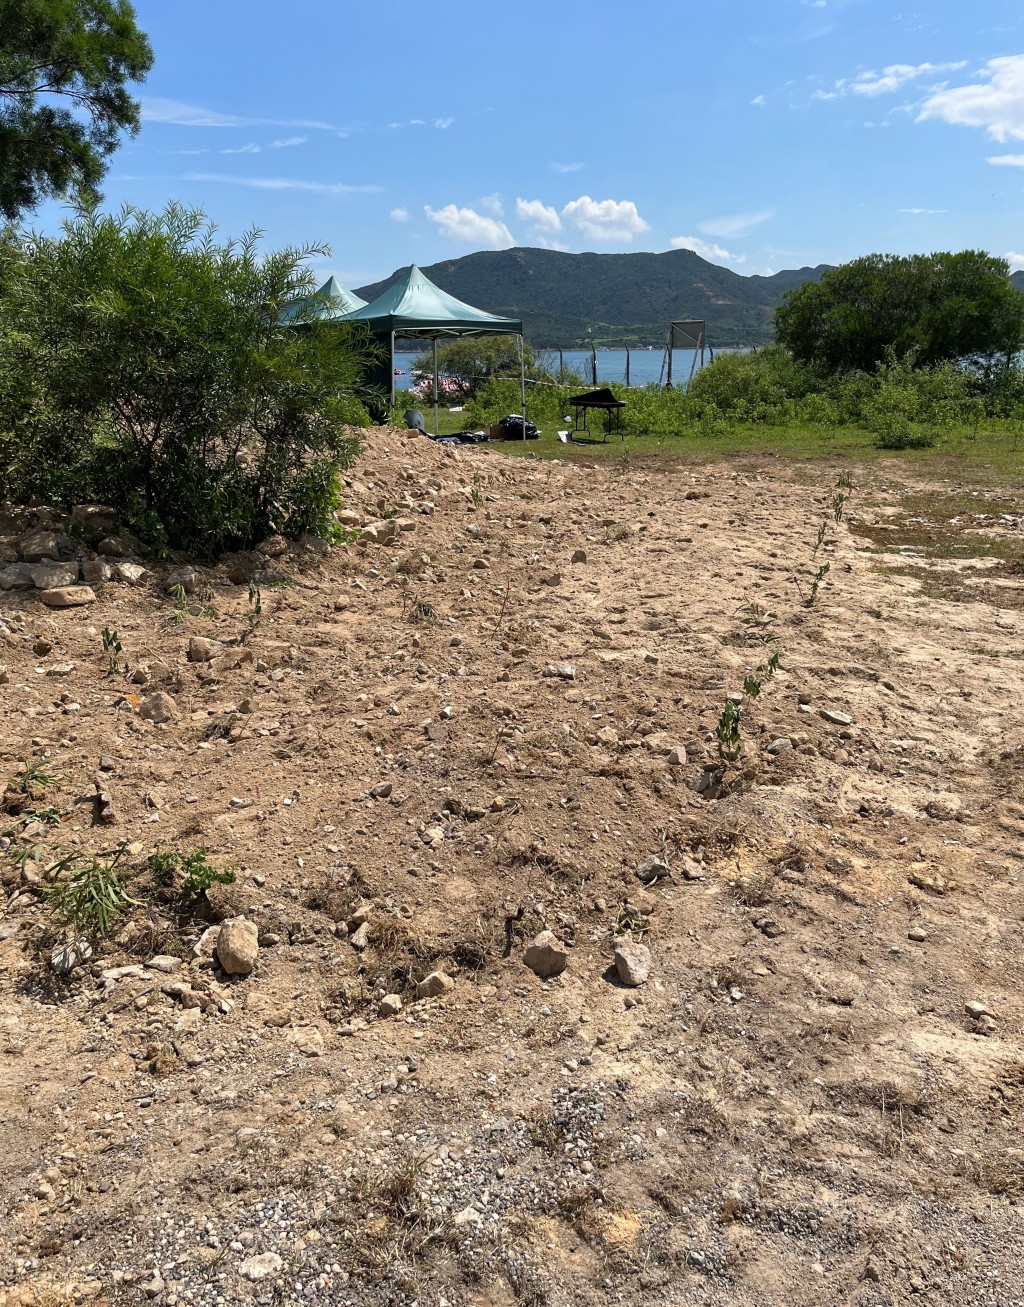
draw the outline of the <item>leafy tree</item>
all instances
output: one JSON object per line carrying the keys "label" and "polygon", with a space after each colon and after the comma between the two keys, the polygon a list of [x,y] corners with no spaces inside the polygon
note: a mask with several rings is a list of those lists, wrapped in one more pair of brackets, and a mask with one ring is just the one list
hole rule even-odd
{"label": "leafy tree", "polygon": [[136,25],[134,9],[129,0],[0,0],[0,215],[11,221],[49,197],[71,191],[80,199],[94,198],[122,130],[134,136],[140,128],[139,107],[126,90],[126,82],[143,80],[154,60],[149,41]]}
{"label": "leafy tree", "polygon": [[[448,378],[467,394],[474,393],[487,382],[497,377],[520,374],[519,337],[507,335],[492,335],[477,337],[463,337],[439,345],[437,353],[439,378]],[[414,361],[414,368],[433,374],[433,355],[431,350],[418,356]],[[528,343],[524,341],[525,363],[529,375],[534,363],[533,353]]]}
{"label": "leafy tree", "polygon": [[149,542],[212,557],[225,549],[249,547],[270,532],[328,534],[338,494],[338,473],[357,446],[347,424],[367,422],[359,396],[364,368],[374,346],[358,328],[311,322],[301,332],[278,322],[282,307],[314,290],[306,256],[327,252],[321,246],[261,254],[255,232],[236,242],[217,243],[202,213],[171,205],[159,216],[127,208],[114,217],[86,211],[65,223],[63,239],[32,237],[17,246],[0,278],[9,287],[0,301],[0,484],[16,496],[37,495],[66,505],[87,498],[113,503]]}
{"label": "leafy tree", "polygon": [[906,257],[870,255],[825,272],[819,284],[808,283],[789,293],[774,317],[778,339],[801,361],[818,364],[831,372],[855,369],[873,371],[891,350],[900,358],[913,352],[919,366],[980,356],[1002,355],[1009,361],[1024,339],[1024,298],[1011,286],[1007,261],[977,250]]}

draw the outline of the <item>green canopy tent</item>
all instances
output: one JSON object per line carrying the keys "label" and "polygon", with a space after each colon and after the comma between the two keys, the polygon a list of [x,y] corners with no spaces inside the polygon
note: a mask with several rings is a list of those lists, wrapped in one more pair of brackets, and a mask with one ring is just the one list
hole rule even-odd
{"label": "green canopy tent", "polygon": [[521,320],[500,317],[461,302],[432,283],[416,265],[412,265],[392,285],[373,301],[347,315],[344,322],[364,322],[376,334],[390,339],[391,372],[391,399],[394,404],[394,348],[396,335],[433,341],[434,411],[435,436],[438,432],[437,343],[439,339],[497,334],[518,335],[520,343],[522,414],[525,420],[525,369],[523,345],[523,325]]}
{"label": "green canopy tent", "polygon": [[341,321],[353,312],[365,306],[367,302],[342,285],[335,277],[331,276],[325,284],[312,296],[303,297],[286,307],[279,316],[279,323],[300,325],[314,317],[320,321],[330,322]]}

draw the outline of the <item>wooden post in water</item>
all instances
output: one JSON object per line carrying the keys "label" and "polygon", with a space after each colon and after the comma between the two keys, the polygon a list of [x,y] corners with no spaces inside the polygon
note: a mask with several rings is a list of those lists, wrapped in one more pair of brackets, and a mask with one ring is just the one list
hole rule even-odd
{"label": "wooden post in water", "polygon": [[592,347],[592,385],[596,388],[598,384],[597,362],[596,347]]}
{"label": "wooden post in water", "polygon": [[558,351],[559,355],[559,378],[560,384],[564,379],[564,365],[563,352],[560,347]]}
{"label": "wooden post in water", "polygon": [[628,345],[625,348],[626,357],[625,370],[625,384],[628,389],[630,386],[630,351]]}

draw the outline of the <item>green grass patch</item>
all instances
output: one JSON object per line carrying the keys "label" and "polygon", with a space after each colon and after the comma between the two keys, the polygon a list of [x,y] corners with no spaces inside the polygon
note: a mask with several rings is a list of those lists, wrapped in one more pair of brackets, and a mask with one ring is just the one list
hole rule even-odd
{"label": "green grass patch", "polygon": [[872,465],[881,472],[893,472],[895,465],[914,475],[952,479],[966,478],[973,483],[1010,486],[1024,484],[1024,455],[1019,438],[1006,424],[994,422],[972,430],[950,432],[929,449],[879,450],[873,432],[855,425],[837,426],[813,423],[793,423],[782,426],[737,423],[722,425],[710,431],[696,427],[670,435],[609,435],[606,440],[594,434],[586,441],[561,444],[554,428],[545,426],[536,441],[489,442],[485,449],[534,458],[579,461],[628,458],[649,467],[663,460],[693,463],[738,458],[847,461]]}

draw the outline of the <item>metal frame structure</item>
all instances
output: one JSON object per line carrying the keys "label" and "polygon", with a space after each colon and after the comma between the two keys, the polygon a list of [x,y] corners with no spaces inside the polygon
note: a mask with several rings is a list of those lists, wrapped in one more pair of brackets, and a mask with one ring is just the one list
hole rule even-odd
{"label": "metal frame structure", "polygon": [[674,320],[669,323],[662,370],[663,376],[667,370],[666,387],[672,388],[672,358],[674,349],[689,349],[694,352],[687,384],[691,383],[696,366],[697,354],[699,350],[702,369],[705,361],[705,350],[709,348],[706,339],[706,322],[702,320]]}

